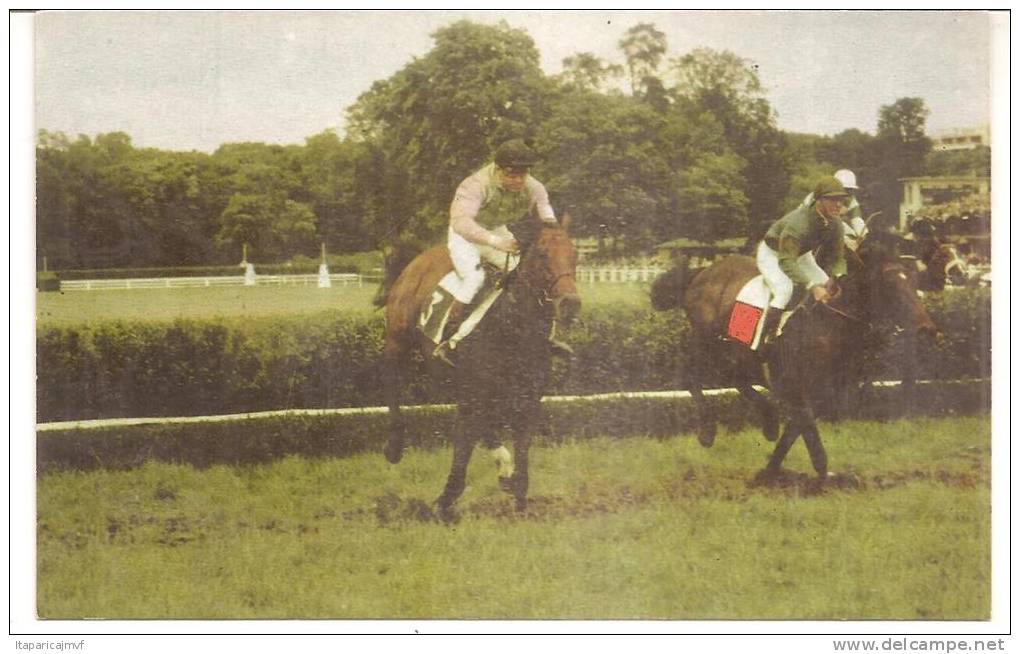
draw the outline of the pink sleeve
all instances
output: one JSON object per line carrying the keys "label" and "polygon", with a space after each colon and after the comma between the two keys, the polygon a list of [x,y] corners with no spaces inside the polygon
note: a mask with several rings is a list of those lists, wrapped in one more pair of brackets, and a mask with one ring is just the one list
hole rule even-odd
{"label": "pink sleeve", "polygon": [[450,225],[453,231],[470,242],[478,244],[491,245],[493,238],[489,231],[480,226],[475,220],[484,200],[484,190],[481,182],[473,177],[465,179],[458,187],[450,208]]}
{"label": "pink sleeve", "polygon": [[543,221],[552,223],[556,223],[556,216],[550,204],[547,191],[543,184],[533,178],[529,177],[528,182],[530,194],[534,204],[537,216]]}
{"label": "pink sleeve", "polygon": [[451,224],[455,225],[464,221],[474,221],[483,203],[483,189],[478,180],[470,176],[458,186],[450,208]]}

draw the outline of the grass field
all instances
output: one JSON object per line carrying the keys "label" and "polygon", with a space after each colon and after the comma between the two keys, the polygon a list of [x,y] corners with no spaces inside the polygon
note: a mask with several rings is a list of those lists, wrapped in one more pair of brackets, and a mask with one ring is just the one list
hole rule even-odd
{"label": "grass field", "polygon": [[[170,320],[179,318],[256,317],[279,315],[295,315],[335,311],[346,313],[369,313],[376,310],[371,303],[378,286],[374,284],[366,284],[362,287],[338,286],[328,289],[320,289],[315,286],[272,286],[72,291],[61,293],[36,293],[38,325],[77,323],[103,319],[140,320]],[[639,283],[599,284],[584,284],[579,287],[586,307],[621,303],[648,306],[648,285]]]}
{"label": "grass field", "polygon": [[410,450],[401,465],[389,466],[377,452],[338,459],[287,458],[264,466],[196,468],[151,463],[133,471],[45,474],[38,481],[38,614],[44,618],[157,618],[826,619],[982,620],[990,616],[990,422],[988,416],[962,418],[823,425],[831,462],[860,482],[818,490],[809,481],[810,465],[801,443],[790,453],[786,483],[765,487],[749,484],[771,447],[756,432],[723,433],[712,450],[702,449],[693,437],[601,439],[532,448],[532,504],[526,515],[513,515],[510,500],[496,489],[494,469],[482,451],[475,453],[457,525],[436,523],[428,506],[442,486],[449,465],[450,449]]}

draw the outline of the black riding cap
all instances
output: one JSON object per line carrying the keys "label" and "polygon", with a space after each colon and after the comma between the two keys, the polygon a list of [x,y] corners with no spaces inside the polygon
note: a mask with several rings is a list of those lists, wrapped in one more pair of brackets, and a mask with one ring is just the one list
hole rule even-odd
{"label": "black riding cap", "polygon": [[533,166],[537,160],[537,155],[522,139],[514,139],[503,143],[498,148],[495,153],[495,163],[502,168],[515,169],[521,169]]}

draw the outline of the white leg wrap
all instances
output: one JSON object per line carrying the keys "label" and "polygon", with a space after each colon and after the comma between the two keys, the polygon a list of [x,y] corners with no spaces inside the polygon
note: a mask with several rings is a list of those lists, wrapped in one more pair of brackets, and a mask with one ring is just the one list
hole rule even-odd
{"label": "white leg wrap", "polygon": [[508,478],[512,476],[514,472],[514,467],[511,453],[506,447],[502,445],[492,450],[491,455],[497,467],[497,472],[499,477]]}

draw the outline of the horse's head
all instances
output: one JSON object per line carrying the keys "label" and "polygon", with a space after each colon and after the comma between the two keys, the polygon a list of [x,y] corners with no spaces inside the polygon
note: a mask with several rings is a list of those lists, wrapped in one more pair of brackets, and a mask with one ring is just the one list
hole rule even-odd
{"label": "horse's head", "polygon": [[579,314],[581,303],[575,276],[577,255],[568,231],[570,218],[567,213],[559,225],[538,224],[536,220],[523,238],[520,232],[515,232],[522,246],[522,257],[517,270],[518,282],[532,291],[543,305],[551,304],[554,310],[554,317],[561,325],[567,325]]}
{"label": "horse's head", "polygon": [[959,253],[955,246],[946,242],[937,246],[928,265],[933,277],[937,277],[941,282],[939,286],[944,287],[946,283],[958,286],[965,285],[971,278],[970,267],[966,261]]}
{"label": "horse's head", "polygon": [[902,260],[881,249],[870,249],[862,247],[855,261],[856,273],[852,273],[861,286],[860,298],[863,304],[862,309],[874,320],[891,322],[901,329],[914,331],[930,336],[937,336],[936,326],[921,300],[922,295],[917,289],[917,276]]}

